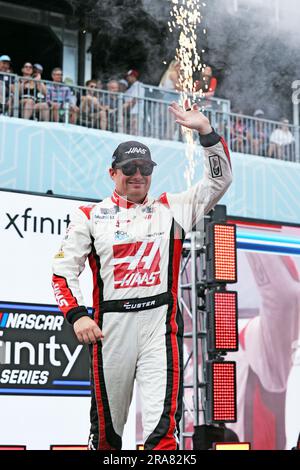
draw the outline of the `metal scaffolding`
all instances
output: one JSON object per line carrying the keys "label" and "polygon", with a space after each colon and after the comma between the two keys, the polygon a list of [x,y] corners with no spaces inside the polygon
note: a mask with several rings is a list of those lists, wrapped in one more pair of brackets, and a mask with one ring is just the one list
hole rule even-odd
{"label": "metal scaffolding", "polygon": [[[191,439],[193,435],[193,428],[201,423],[201,412],[205,421],[205,378],[205,371],[202,366],[206,348],[206,318],[204,309],[202,296],[203,292],[203,286],[201,282],[202,276],[205,269],[205,260],[204,237],[202,232],[192,232],[190,237],[184,244],[180,274],[179,289],[179,303],[185,322],[184,345],[184,374],[183,397],[183,414],[181,422],[180,449],[186,449],[187,439]],[[199,361],[199,355],[200,347],[202,352]],[[192,376],[189,371],[193,371]],[[201,343],[199,346],[199,339]]]}
{"label": "metal scaffolding", "polygon": [[209,358],[207,343],[207,315],[205,307],[205,296],[207,288],[206,277],[206,228],[208,223],[212,221],[221,221],[225,222],[227,218],[225,206],[217,206],[203,221],[203,231],[193,231],[184,242],[181,263],[179,282],[179,305],[183,316],[185,328],[183,346],[184,355],[183,368],[183,410],[180,428],[180,448],[183,450],[191,447],[191,440],[193,436],[195,427],[208,423],[209,419],[206,403],[207,397],[207,377],[206,364]]}

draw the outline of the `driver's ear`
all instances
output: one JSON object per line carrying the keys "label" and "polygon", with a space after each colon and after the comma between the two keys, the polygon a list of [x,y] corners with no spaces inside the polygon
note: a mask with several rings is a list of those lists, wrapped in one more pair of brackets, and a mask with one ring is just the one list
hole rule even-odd
{"label": "driver's ear", "polygon": [[114,178],[116,174],[116,169],[114,168],[109,168],[109,174],[112,180],[114,180]]}

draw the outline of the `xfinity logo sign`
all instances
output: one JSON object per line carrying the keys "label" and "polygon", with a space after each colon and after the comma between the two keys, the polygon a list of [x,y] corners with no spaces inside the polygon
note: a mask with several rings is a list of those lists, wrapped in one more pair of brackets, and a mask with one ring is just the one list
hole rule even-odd
{"label": "xfinity logo sign", "polygon": [[[78,345],[73,351],[69,349],[68,344],[59,344],[56,339],[56,335],[52,335],[46,343],[41,342],[37,344],[32,343],[28,341],[19,341],[13,342],[0,340],[0,348],[4,348],[4,359],[3,364],[10,365],[19,366],[23,357],[27,359],[30,366],[42,366],[44,367],[49,364],[50,366],[59,367],[63,366],[62,373],[62,377],[67,377],[75,363],[83,347],[84,346]],[[60,361],[58,354],[60,350],[64,356]],[[0,338],[5,337],[4,332],[0,330]],[[1,377],[0,379],[0,383],[5,383]],[[48,378],[49,373],[43,375]]]}
{"label": "xfinity logo sign", "polygon": [[44,233],[55,235],[60,235],[65,232],[70,222],[70,217],[68,213],[65,219],[54,219],[50,217],[43,217],[32,214],[33,209],[29,207],[24,210],[23,214],[14,214],[6,213],[6,226],[3,228],[6,230],[12,230],[16,232],[20,238],[24,238],[25,233],[27,232],[43,234]]}

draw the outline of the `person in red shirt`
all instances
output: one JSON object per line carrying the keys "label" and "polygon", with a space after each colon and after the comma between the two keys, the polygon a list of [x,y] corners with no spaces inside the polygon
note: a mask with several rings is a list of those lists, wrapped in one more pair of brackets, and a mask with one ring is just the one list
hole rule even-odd
{"label": "person in red shirt", "polygon": [[213,72],[211,67],[210,66],[206,66],[202,71],[200,77],[200,79],[195,81],[194,86],[194,91],[197,92],[201,92],[202,90],[202,97],[208,99],[212,98],[214,97],[217,86],[217,79],[213,76]]}

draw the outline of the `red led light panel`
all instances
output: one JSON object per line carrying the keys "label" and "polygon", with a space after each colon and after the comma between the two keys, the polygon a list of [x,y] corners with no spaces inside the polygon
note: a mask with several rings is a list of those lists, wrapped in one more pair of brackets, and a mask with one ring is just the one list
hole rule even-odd
{"label": "red led light panel", "polygon": [[236,422],[237,418],[236,395],[236,362],[212,362],[211,367],[212,395],[211,399],[212,403],[212,422]]}
{"label": "red led light panel", "polygon": [[236,229],[235,225],[220,225],[216,224],[214,227],[214,253],[215,273],[215,277],[216,281],[237,282],[236,250]]}
{"label": "red led light panel", "polygon": [[231,292],[217,293],[214,294],[214,329],[215,349],[218,351],[238,351],[238,335],[237,312],[237,292]]}

